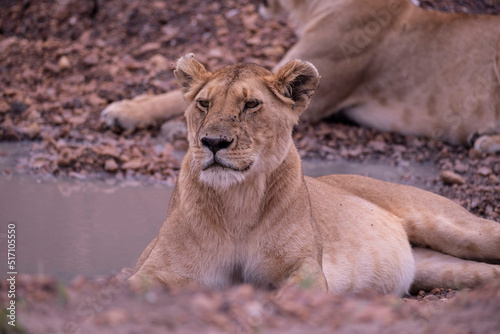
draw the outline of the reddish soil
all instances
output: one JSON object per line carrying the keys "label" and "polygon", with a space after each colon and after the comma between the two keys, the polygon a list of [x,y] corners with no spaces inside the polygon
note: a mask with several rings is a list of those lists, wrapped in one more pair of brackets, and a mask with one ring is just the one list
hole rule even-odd
{"label": "reddish soil", "polygon": [[[27,328],[29,333],[43,334],[56,333],[115,333],[126,334],[138,333],[334,333],[475,333],[479,334],[498,333],[500,328],[500,281],[495,281],[481,288],[459,292],[436,289],[430,293],[403,299],[395,297],[370,294],[355,297],[316,293],[298,289],[291,291],[284,298],[278,298],[272,293],[256,290],[246,284],[226,290],[218,291],[194,287],[166,291],[156,290],[146,292],[139,288],[135,288],[116,278],[88,281],[82,278],[76,278],[71,285],[66,287],[47,277],[21,277],[17,284],[18,297],[17,302],[18,328]],[[15,333],[10,326],[0,323],[0,333]],[[4,283],[0,292],[0,300],[5,303],[6,287]]]}

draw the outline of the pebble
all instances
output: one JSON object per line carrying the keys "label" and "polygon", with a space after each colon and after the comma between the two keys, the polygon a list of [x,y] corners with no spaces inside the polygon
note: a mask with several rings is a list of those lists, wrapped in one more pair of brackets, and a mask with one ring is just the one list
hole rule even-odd
{"label": "pebble", "polygon": [[40,135],[41,131],[41,130],[38,124],[37,123],[33,123],[24,128],[21,128],[20,131],[26,135],[29,139],[34,139]]}
{"label": "pebble", "polygon": [[129,314],[123,309],[114,308],[97,315],[95,319],[95,324],[99,326],[114,327],[126,323],[130,318]]}
{"label": "pebble", "polygon": [[492,169],[489,167],[480,167],[479,169],[478,167],[477,174],[484,176],[487,176],[491,174],[492,174]]}
{"label": "pebble", "polygon": [[376,152],[382,153],[386,151],[387,147],[387,145],[385,142],[373,140],[368,142],[367,147],[371,148],[372,149]]}
{"label": "pebble", "polygon": [[90,66],[94,66],[98,64],[99,62],[99,57],[94,54],[90,54],[83,59],[83,63],[86,65]]}
{"label": "pebble", "polygon": [[59,73],[60,69],[61,68],[57,65],[50,62],[46,62],[44,65],[44,69],[55,74]]}
{"label": "pebble", "polygon": [[113,159],[108,159],[105,161],[105,165],[104,167],[105,171],[113,173],[118,171],[119,167],[115,160]]}
{"label": "pebble", "polygon": [[63,56],[59,58],[58,63],[58,67],[62,70],[68,69],[71,68],[71,64],[68,58],[69,57]]}
{"label": "pebble", "polygon": [[141,158],[135,158],[131,160],[126,162],[122,165],[122,168],[126,170],[137,170],[147,165],[147,162],[145,161]]}
{"label": "pebble", "polygon": [[168,61],[164,56],[160,54],[156,54],[150,58],[149,62],[154,68],[159,70],[161,69],[165,70],[169,68],[169,64],[172,63]]}
{"label": "pebble", "polygon": [[466,183],[466,180],[461,176],[450,170],[445,170],[440,173],[440,178],[442,182],[446,185],[452,185],[456,184],[461,185]]}
{"label": "pebble", "polygon": [[426,296],[422,299],[427,302],[432,302],[439,301],[439,298],[436,296],[431,294]]}
{"label": "pebble", "polygon": [[71,149],[67,148],[63,148],[61,151],[57,161],[57,164],[62,167],[68,167],[70,166],[77,161],[77,156]]}

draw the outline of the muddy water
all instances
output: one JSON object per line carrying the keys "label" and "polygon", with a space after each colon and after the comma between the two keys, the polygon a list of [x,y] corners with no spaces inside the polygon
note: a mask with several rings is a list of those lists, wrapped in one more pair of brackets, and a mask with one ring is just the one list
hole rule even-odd
{"label": "muddy water", "polygon": [[[17,226],[17,256],[18,272],[28,274],[43,273],[53,275],[66,282],[79,275],[94,277],[108,275],[118,271],[124,267],[133,267],[142,251],[156,234],[166,216],[168,202],[173,188],[165,185],[146,186],[134,181],[86,181],[71,179],[42,178],[29,175],[14,175],[0,175],[0,253],[4,254],[1,259],[0,276],[7,272],[5,268],[6,238],[7,224],[14,222]],[[336,164],[314,161],[304,162],[304,170],[307,175],[316,176],[334,173],[343,173],[367,175],[387,181],[403,182],[409,173],[426,177],[435,175],[433,167],[397,168],[388,166],[346,163]],[[11,165],[20,151],[20,145],[0,144],[0,171]]]}

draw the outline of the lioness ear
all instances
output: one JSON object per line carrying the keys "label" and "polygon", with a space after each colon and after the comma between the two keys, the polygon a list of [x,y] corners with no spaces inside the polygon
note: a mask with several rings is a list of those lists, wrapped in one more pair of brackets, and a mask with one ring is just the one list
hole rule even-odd
{"label": "lioness ear", "polygon": [[290,99],[294,102],[293,107],[294,111],[300,114],[305,110],[309,103],[311,97],[319,85],[320,77],[318,71],[311,63],[299,60],[293,60],[278,69],[275,73],[275,86],[282,95]]}
{"label": "lioness ear", "polygon": [[199,62],[195,59],[195,55],[192,53],[180,58],[177,62],[177,65],[174,74],[180,86],[180,88],[184,95],[184,97],[188,103],[195,97],[198,92],[210,77],[212,73],[206,70],[206,68]]}

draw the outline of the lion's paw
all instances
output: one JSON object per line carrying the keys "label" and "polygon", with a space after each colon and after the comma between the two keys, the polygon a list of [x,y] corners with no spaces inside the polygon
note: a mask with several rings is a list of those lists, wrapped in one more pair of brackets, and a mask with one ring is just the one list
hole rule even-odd
{"label": "lion's paw", "polygon": [[475,139],[474,142],[474,148],[479,151],[487,153],[493,153],[500,152],[500,134],[496,134],[492,135],[482,135]]}
{"label": "lion's paw", "polygon": [[103,110],[101,114],[101,120],[106,126],[110,127],[117,126],[128,130],[132,130],[140,128],[144,128],[152,124],[154,121],[147,116],[147,112],[149,109],[149,99],[152,97],[146,95],[137,97],[132,100],[125,100],[114,102],[112,103]]}

